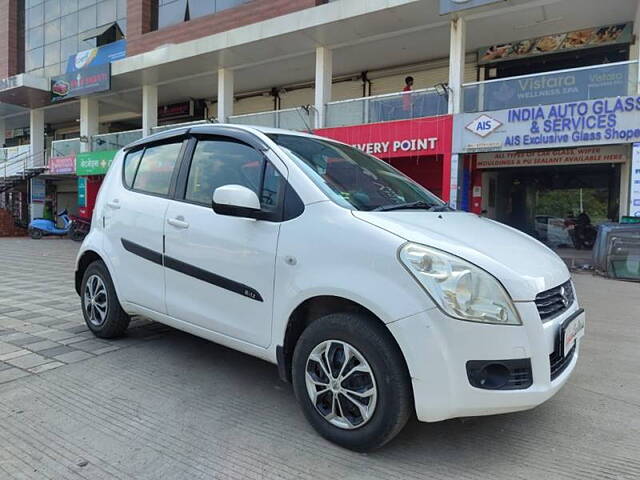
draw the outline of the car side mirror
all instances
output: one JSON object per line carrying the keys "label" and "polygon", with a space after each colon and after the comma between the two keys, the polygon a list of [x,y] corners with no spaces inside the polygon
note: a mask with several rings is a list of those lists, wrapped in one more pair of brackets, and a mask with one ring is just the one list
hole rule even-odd
{"label": "car side mirror", "polygon": [[249,218],[257,218],[261,211],[261,207],[259,199],[256,193],[249,188],[239,185],[225,185],[215,189],[213,196],[212,207],[217,214],[231,216]]}

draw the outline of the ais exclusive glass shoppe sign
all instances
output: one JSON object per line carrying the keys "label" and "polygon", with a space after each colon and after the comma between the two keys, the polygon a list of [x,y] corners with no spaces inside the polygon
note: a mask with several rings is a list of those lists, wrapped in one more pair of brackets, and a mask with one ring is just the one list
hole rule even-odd
{"label": "ais exclusive glass shoppe sign", "polygon": [[530,107],[522,107],[488,112],[481,114],[467,114],[456,116],[455,121],[454,153],[494,151],[526,150],[590,145],[625,144],[640,142],[640,96],[622,97]]}

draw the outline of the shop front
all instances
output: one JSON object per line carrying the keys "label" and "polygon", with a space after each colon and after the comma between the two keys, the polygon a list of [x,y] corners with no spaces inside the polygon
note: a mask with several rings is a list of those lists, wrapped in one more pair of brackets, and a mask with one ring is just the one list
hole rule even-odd
{"label": "shop front", "polygon": [[533,107],[526,107],[457,116],[455,123],[454,152],[464,154],[464,176],[469,179],[468,187],[463,193],[469,200],[470,210],[515,227],[554,246],[573,246],[570,228],[584,212],[592,225],[618,220],[632,211],[633,202],[630,176],[634,142],[640,142],[640,97],[631,96]]}
{"label": "shop front", "polygon": [[387,162],[413,179],[446,201],[450,198],[451,146],[453,121],[452,116],[442,116],[342,127],[320,129],[313,132],[319,135],[346,143]]}

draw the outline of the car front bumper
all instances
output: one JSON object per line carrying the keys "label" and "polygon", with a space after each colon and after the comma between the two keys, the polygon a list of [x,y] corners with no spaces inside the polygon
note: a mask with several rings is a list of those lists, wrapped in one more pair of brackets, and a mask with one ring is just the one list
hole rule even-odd
{"label": "car front bumper", "polygon": [[[545,322],[541,321],[534,302],[519,302],[515,304],[523,321],[521,326],[489,325],[452,319],[436,308],[402,319],[387,325],[404,353],[412,380],[417,418],[422,421],[432,422],[458,417],[489,415],[519,411],[534,408],[555,395],[568,380],[578,360],[580,345],[578,340],[573,356],[561,373],[551,380],[550,357],[556,348],[560,327],[565,320],[573,315],[582,315],[576,302],[558,317]],[[491,390],[473,387],[469,381],[466,368],[467,362],[473,360],[510,360],[527,358],[531,360],[532,382],[528,388],[512,390]]]}

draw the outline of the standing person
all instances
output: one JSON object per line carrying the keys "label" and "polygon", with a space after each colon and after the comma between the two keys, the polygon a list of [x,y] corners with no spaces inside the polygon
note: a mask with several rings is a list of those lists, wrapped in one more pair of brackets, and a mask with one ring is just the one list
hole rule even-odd
{"label": "standing person", "polygon": [[413,89],[414,79],[412,76],[407,76],[405,79],[405,86],[402,91],[405,92],[403,96],[403,109],[407,118],[411,118],[412,98],[412,94],[410,93]]}

